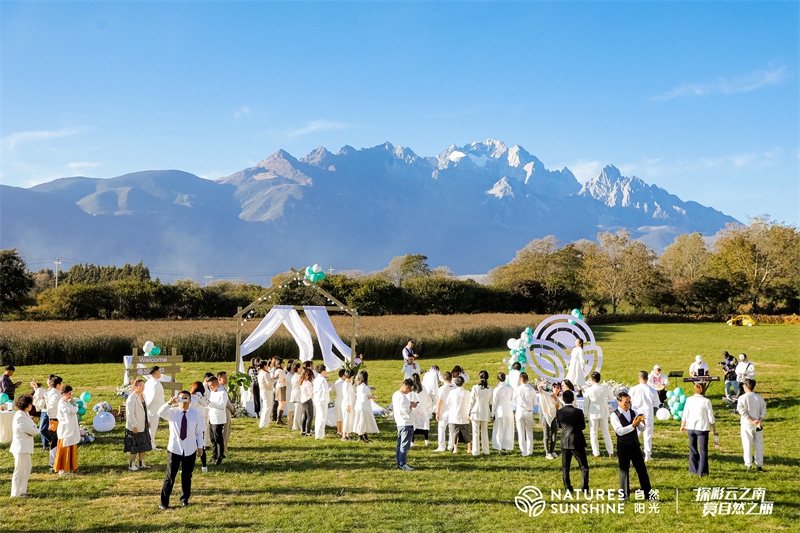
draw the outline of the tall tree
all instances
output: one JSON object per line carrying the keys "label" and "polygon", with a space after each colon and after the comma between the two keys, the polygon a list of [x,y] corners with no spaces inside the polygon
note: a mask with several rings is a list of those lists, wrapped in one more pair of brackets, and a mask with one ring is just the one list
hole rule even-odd
{"label": "tall tree", "polygon": [[19,254],[17,248],[0,250],[0,315],[18,311],[24,308],[28,301],[28,294],[34,285],[34,281],[27,271],[26,264]]}
{"label": "tall tree", "polygon": [[620,230],[613,234],[606,232],[598,234],[598,244],[588,247],[584,257],[584,264],[581,275],[590,290],[609,302],[614,314],[623,299],[640,297],[651,283],[654,272],[655,253],[640,241],[630,239],[630,231]]}
{"label": "tall tree", "polygon": [[800,264],[800,233],[797,227],[775,222],[767,216],[752,218],[749,225],[729,224],[716,235],[714,265],[717,276],[734,281],[737,277],[744,281],[747,299],[755,312],[759,309],[759,301],[766,293],[777,285],[786,285],[796,288],[798,283],[798,268]]}
{"label": "tall tree", "polygon": [[666,248],[659,260],[659,264],[670,279],[684,278],[691,280],[707,273],[711,255],[700,232],[689,234],[684,234],[677,236],[674,242]]}

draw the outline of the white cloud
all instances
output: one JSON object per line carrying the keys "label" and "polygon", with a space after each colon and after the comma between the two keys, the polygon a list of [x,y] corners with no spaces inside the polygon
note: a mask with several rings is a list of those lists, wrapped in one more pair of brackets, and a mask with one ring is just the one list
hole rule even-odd
{"label": "white cloud", "polygon": [[731,94],[749,92],[763,87],[780,83],[786,79],[786,65],[765,70],[759,70],[734,79],[718,78],[716,82],[686,83],[666,93],[652,97],[653,101],[664,101],[680,97],[703,96],[714,94]]}
{"label": "white cloud", "polygon": [[242,106],[234,112],[234,116],[237,120],[238,119],[244,116],[249,116],[251,111],[249,107],[247,106]]}
{"label": "white cloud", "polygon": [[605,165],[603,162],[597,161],[584,161],[580,160],[570,164],[566,165],[572,172],[581,184],[586,183],[596,176]]}
{"label": "white cloud", "polygon": [[2,144],[3,150],[14,151],[20,146],[30,143],[71,136],[78,134],[82,130],[78,129],[65,129],[67,128],[56,131],[44,130],[37,130],[18,132],[14,133],[2,138]]}
{"label": "white cloud", "polygon": [[339,122],[323,120],[315,120],[308,123],[305,127],[289,131],[287,136],[296,137],[322,131],[340,130],[349,128],[349,125]]}
{"label": "white cloud", "polygon": [[775,164],[775,160],[783,155],[783,149],[779,145],[774,148],[760,152],[749,152],[713,157],[700,157],[697,163],[688,165],[687,170],[695,171],[723,167],[739,169],[761,169],[769,167]]}

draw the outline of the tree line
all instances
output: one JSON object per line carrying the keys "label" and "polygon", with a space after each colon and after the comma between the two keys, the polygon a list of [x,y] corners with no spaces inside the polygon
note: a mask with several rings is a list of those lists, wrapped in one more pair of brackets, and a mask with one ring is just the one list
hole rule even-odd
{"label": "tree line", "polygon": [[[589,313],[630,312],[729,314],[738,312],[793,313],[800,311],[800,235],[797,228],[760,216],[746,225],[730,224],[709,241],[699,233],[679,235],[661,256],[625,231],[599,233],[596,242],[584,240],[562,245],[552,236],[533,240],[508,263],[489,271],[489,285],[456,278],[448,267],[430,268],[425,255],[413,254],[393,258],[387,268],[375,273],[349,272],[325,277],[318,285],[364,315],[506,312],[558,313],[578,307]],[[167,284],[150,278],[149,269],[141,263],[120,267],[77,264],[61,276],[56,290],[52,270],[29,272],[16,249],[0,251],[0,312],[5,318],[80,319],[92,318],[127,319],[229,317],[266,292],[263,286],[219,280],[204,288],[190,279]],[[309,285],[292,283],[273,294],[273,303],[324,305],[331,303]],[[276,287],[286,278],[286,272],[271,280]]]}

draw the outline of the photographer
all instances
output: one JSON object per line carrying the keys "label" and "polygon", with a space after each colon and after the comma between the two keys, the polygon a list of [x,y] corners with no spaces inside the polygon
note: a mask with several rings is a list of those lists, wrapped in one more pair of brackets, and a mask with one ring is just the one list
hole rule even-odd
{"label": "photographer", "polygon": [[735,370],[738,383],[738,395],[741,396],[745,394],[744,385],[745,379],[755,379],[756,373],[753,363],[749,361],[746,354],[742,353],[739,356],[739,362],[737,365]]}
{"label": "photographer", "polygon": [[[169,424],[169,437],[166,474],[162,487],[159,509],[164,510],[169,509],[169,500],[178,471],[181,468],[181,493],[180,500],[183,507],[188,506],[188,501],[191,494],[191,481],[197,454],[203,455],[204,422],[197,410],[190,409],[191,395],[188,391],[181,391],[177,397],[173,397],[159,409],[158,416],[167,420]],[[218,385],[216,378],[212,378],[214,382]]]}
{"label": "photographer", "polygon": [[727,401],[735,404],[738,393],[738,385],[736,377],[736,363],[735,358],[726,351],[722,353],[724,360],[717,365],[721,366],[724,373],[725,396]]}

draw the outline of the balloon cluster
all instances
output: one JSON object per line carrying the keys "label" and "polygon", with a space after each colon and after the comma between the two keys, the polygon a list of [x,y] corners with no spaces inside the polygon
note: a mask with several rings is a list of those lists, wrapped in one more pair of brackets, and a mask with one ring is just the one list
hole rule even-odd
{"label": "balloon cluster", "polygon": [[[570,314],[577,319],[583,321],[584,319],[583,315],[582,314],[579,309],[573,309]],[[574,325],[578,324],[573,320],[569,320],[570,324]]]}
{"label": "balloon cluster", "polygon": [[99,402],[93,407],[93,411],[96,413],[107,412],[111,412],[113,408],[109,402]]}
{"label": "balloon cluster", "polygon": [[521,371],[524,372],[527,361],[526,349],[530,347],[533,341],[533,331],[529,326],[521,334],[519,338],[512,338],[507,341],[507,345],[510,351],[510,356],[503,359],[503,363],[508,365],[509,373],[512,369],[512,365],[518,361],[521,365]]}
{"label": "balloon cluster", "polygon": [[308,266],[305,271],[305,279],[306,279],[312,282],[319,282],[325,278],[325,273],[321,269],[321,268],[317,263],[312,266]]}
{"label": "balloon cluster", "polygon": [[152,341],[146,341],[143,347],[143,350],[146,356],[155,356],[160,355],[161,351],[159,347],[155,346]]}
{"label": "balloon cluster", "polygon": [[666,393],[667,394],[669,410],[674,420],[681,420],[683,416],[683,412],[685,404],[687,398],[682,388],[677,386],[675,389]]}
{"label": "balloon cluster", "polygon": [[88,392],[84,392],[76,399],[76,403],[79,407],[78,414],[78,418],[79,422],[83,420],[83,416],[87,411],[86,407],[91,398],[91,394]]}

